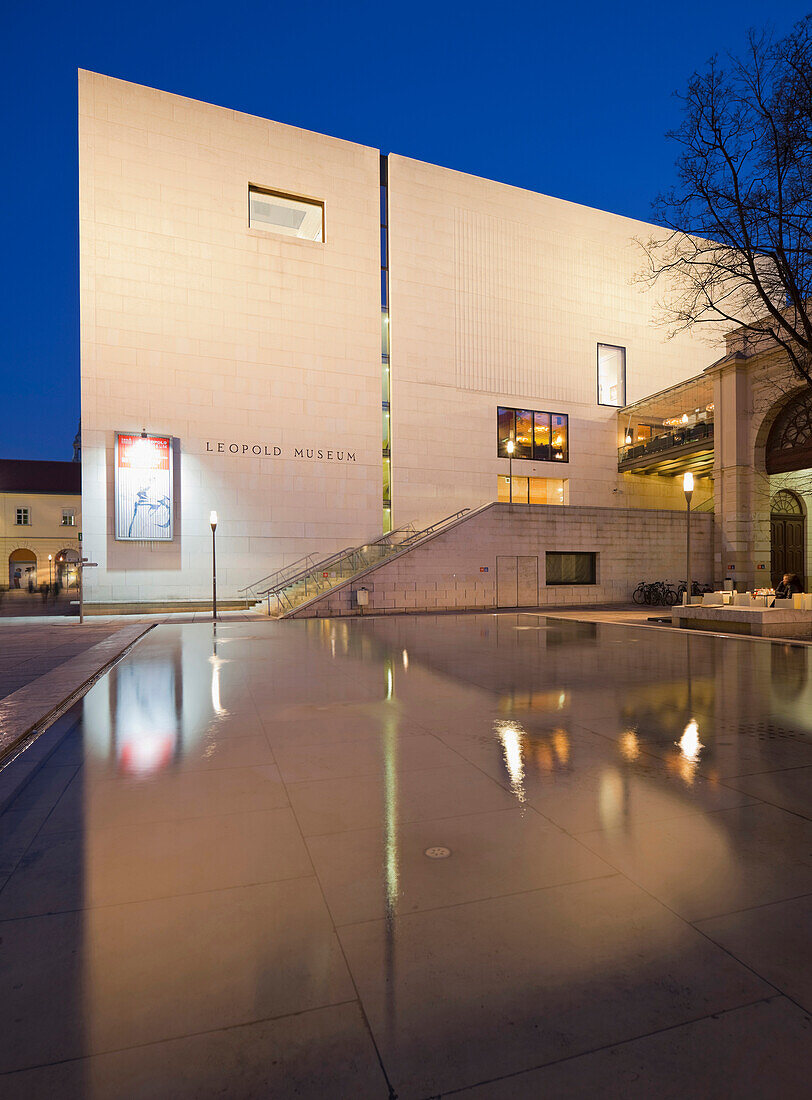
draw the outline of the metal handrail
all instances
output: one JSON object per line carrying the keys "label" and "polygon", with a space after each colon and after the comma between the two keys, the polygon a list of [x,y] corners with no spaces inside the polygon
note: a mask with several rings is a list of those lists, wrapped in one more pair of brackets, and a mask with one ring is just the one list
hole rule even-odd
{"label": "metal handrail", "polygon": [[[377,547],[394,553],[408,547],[441,529],[470,512],[470,508],[464,508],[417,532],[413,523],[406,524],[371,541],[358,546],[345,548],[315,563],[310,562],[308,566],[256,593],[258,599],[267,597],[269,616],[271,612],[271,596],[275,597],[281,610],[283,599],[289,610],[295,606],[289,591],[300,585],[304,586],[305,600],[312,595],[307,589],[312,583],[315,595],[384,560],[389,554],[383,553],[374,561],[364,552]],[[330,583],[321,583],[323,578],[319,575],[332,569],[338,573]],[[269,576],[274,577],[313,556],[309,555]],[[342,568],[335,570],[336,566],[342,566],[347,561],[350,565],[348,572]],[[240,591],[258,587],[261,581]],[[400,537],[400,541],[394,541],[396,537]]]}
{"label": "metal handrail", "polygon": [[258,598],[275,593],[278,589],[292,587],[313,573],[322,571],[337,560],[349,554],[355,548],[347,547],[313,564],[293,575],[257,593]]}
{"label": "metal handrail", "polygon": [[417,537],[423,538],[437,529],[444,526],[470,512],[470,508],[466,507],[446,517],[442,520],[417,533]]}
{"label": "metal handrail", "polygon": [[312,559],[316,556],[311,553],[301,557],[293,562],[281,567],[272,573],[247,586],[238,590],[241,593],[249,593],[254,589],[258,588],[266,582],[277,578],[281,578],[281,574],[298,566],[300,567],[305,562],[312,564]]}
{"label": "metal handrail", "polygon": [[[277,588],[293,586],[312,573],[322,572],[339,559],[366,547],[391,542],[394,536],[407,532],[413,535],[414,525],[410,523],[378,537],[360,546],[347,547],[320,560],[315,560],[315,554],[307,555],[239,591],[248,592],[252,590],[257,599],[273,594]],[[286,577],[280,575],[303,562],[307,562],[306,566]],[[265,587],[259,587],[272,578],[279,578]]]}

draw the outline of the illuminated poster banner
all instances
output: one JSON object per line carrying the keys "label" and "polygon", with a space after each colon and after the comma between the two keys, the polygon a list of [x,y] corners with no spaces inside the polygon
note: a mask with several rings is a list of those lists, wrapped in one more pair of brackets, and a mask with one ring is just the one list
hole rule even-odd
{"label": "illuminated poster banner", "polygon": [[171,438],[145,435],[116,433],[115,442],[115,536],[117,540],[160,541],[171,541],[173,537],[173,485],[172,481],[173,451]]}

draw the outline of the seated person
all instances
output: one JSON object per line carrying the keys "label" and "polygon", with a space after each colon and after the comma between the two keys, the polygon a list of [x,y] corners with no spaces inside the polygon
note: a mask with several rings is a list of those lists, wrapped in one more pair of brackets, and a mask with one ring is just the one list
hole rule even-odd
{"label": "seated person", "polygon": [[792,595],[803,591],[803,588],[796,574],[785,573],[779,585],[777,586],[775,595],[777,599],[790,599]]}

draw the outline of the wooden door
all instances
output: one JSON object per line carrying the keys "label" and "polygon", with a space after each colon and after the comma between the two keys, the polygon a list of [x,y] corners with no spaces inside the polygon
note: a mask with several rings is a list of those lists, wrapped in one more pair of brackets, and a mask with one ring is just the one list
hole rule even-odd
{"label": "wooden door", "polygon": [[773,514],[771,518],[771,581],[773,586],[779,583],[784,573],[796,573],[802,584],[805,584],[805,518]]}

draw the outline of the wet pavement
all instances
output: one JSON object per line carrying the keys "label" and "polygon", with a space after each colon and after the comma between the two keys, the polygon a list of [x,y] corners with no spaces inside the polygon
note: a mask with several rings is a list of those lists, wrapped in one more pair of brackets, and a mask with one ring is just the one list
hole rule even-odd
{"label": "wet pavement", "polygon": [[60,617],[45,621],[28,620],[24,623],[12,623],[0,620],[0,700],[39,677],[47,673],[101,641],[116,633],[129,624],[120,619],[115,622],[86,622],[83,626]]}
{"label": "wet pavement", "polygon": [[808,1095],[812,1000],[809,930],[812,910],[812,648],[520,614],[354,620],[162,625],[154,629],[61,720],[65,739],[0,820],[0,1096],[11,1097],[471,1097],[799,1097]]}

